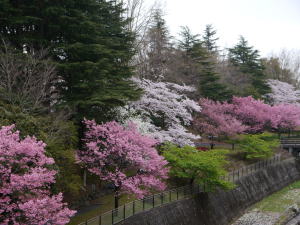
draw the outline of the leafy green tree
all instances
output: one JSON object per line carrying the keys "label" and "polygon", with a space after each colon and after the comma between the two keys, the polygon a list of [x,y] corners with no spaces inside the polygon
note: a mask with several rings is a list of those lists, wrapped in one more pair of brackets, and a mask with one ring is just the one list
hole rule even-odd
{"label": "leafy green tree", "polygon": [[216,187],[220,187],[226,189],[233,187],[234,186],[230,183],[221,179],[226,173],[224,167],[227,163],[226,159],[227,150],[222,150],[198,151],[195,147],[189,146],[185,146],[181,148],[172,144],[168,144],[163,147],[163,155],[169,163],[170,167],[170,175],[175,177],[182,178],[189,180],[191,184],[195,182],[199,184],[206,184],[209,189],[213,191]]}
{"label": "leafy green tree", "polygon": [[239,146],[245,154],[245,158],[248,159],[262,159],[270,157],[274,154],[273,149],[279,146],[279,141],[277,137],[269,133],[261,133],[263,134],[247,135],[241,135],[240,139],[238,141]]}
{"label": "leafy green tree", "polygon": [[216,33],[216,31],[211,24],[207,24],[202,37],[202,41],[203,45],[207,50],[208,52],[212,53],[216,53],[218,50],[218,46],[216,45],[216,41],[220,38],[215,37]]}
{"label": "leafy green tree", "polygon": [[84,116],[91,117],[99,117],[109,108],[123,104],[127,101],[137,99],[139,92],[128,78],[132,77],[132,69],[129,65],[129,61],[133,55],[133,34],[126,29],[128,21],[123,18],[123,5],[116,0],[69,0],[65,1],[57,0],[45,1],[47,0],[18,1],[2,0],[0,8],[0,35],[21,51],[25,49],[30,52],[43,47],[49,48],[53,57],[58,64],[58,70],[61,80],[56,85],[61,91],[61,103],[69,105],[76,111],[79,120]]}
{"label": "leafy green tree", "polygon": [[249,75],[250,80],[252,87],[243,94],[246,95],[251,95],[254,97],[259,98],[264,95],[270,92],[270,87],[265,83],[267,78],[265,73],[265,69],[260,58],[259,52],[252,47],[248,45],[248,43],[243,36],[241,36],[238,44],[233,47],[229,49],[229,58],[230,62],[242,72]]}

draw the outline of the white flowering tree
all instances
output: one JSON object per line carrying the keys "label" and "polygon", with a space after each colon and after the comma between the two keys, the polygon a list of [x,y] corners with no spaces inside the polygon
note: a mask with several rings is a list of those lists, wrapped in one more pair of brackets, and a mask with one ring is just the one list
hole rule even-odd
{"label": "white flowering tree", "polygon": [[282,103],[288,104],[287,103],[291,104],[295,104],[300,105],[300,91],[295,89],[296,88],[292,85],[288,83],[277,80],[269,79],[267,83],[271,88],[272,92],[266,95],[266,96],[274,105]]}
{"label": "white flowering tree", "polygon": [[133,79],[144,91],[144,94],[139,101],[133,102],[124,108],[119,109],[120,120],[125,123],[130,120],[137,124],[141,132],[148,134],[162,142],[169,141],[182,146],[185,145],[193,145],[193,140],[200,138],[200,136],[192,134],[186,129],[191,123],[193,119],[192,114],[194,112],[200,112],[201,108],[196,102],[187,97],[185,93],[195,91],[194,87],[164,82],[154,82],[144,79]]}

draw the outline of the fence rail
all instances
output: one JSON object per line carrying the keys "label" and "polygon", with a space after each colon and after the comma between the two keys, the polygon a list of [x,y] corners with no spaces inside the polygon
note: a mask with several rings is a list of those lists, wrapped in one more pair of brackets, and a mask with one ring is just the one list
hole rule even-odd
{"label": "fence rail", "polygon": [[[144,199],[135,200],[117,208],[109,211],[79,224],[80,225],[112,225],[124,220],[129,217],[141,212],[146,211],[159,206],[172,202],[190,197],[195,194],[203,192],[206,192],[206,185],[188,185],[185,186],[169,190],[156,194],[143,198]],[[269,159],[258,162],[241,168],[228,173],[223,179],[228,181],[235,182],[241,178],[248,175],[265,168],[278,163],[282,161],[280,155],[276,155]]]}

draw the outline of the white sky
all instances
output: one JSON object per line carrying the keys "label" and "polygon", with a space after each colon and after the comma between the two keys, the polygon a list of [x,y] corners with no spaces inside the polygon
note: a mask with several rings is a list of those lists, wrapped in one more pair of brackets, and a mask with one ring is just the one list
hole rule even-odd
{"label": "white sky", "polygon": [[[273,51],[277,51],[283,48],[292,49],[300,49],[300,0],[156,0],[161,3],[164,12],[166,20],[172,35],[176,36],[180,30],[180,26],[189,26],[193,33],[202,33],[206,24],[211,24],[216,28],[219,39],[218,45],[222,47],[230,47],[237,43],[239,36],[243,35],[250,44],[260,51],[262,56],[266,56]],[[146,0],[152,4],[155,0]]]}

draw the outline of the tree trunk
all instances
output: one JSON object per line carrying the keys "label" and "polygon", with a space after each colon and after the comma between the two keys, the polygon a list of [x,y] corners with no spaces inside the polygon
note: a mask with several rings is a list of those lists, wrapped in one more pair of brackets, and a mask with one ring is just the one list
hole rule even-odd
{"label": "tree trunk", "polygon": [[83,180],[83,184],[85,188],[87,184],[86,179],[87,181],[87,170],[88,169],[84,168]]}
{"label": "tree trunk", "polygon": [[115,197],[114,195],[115,200],[115,204],[113,205],[115,205],[115,209],[119,207],[119,198],[120,200],[119,192],[117,191],[115,191]]}

